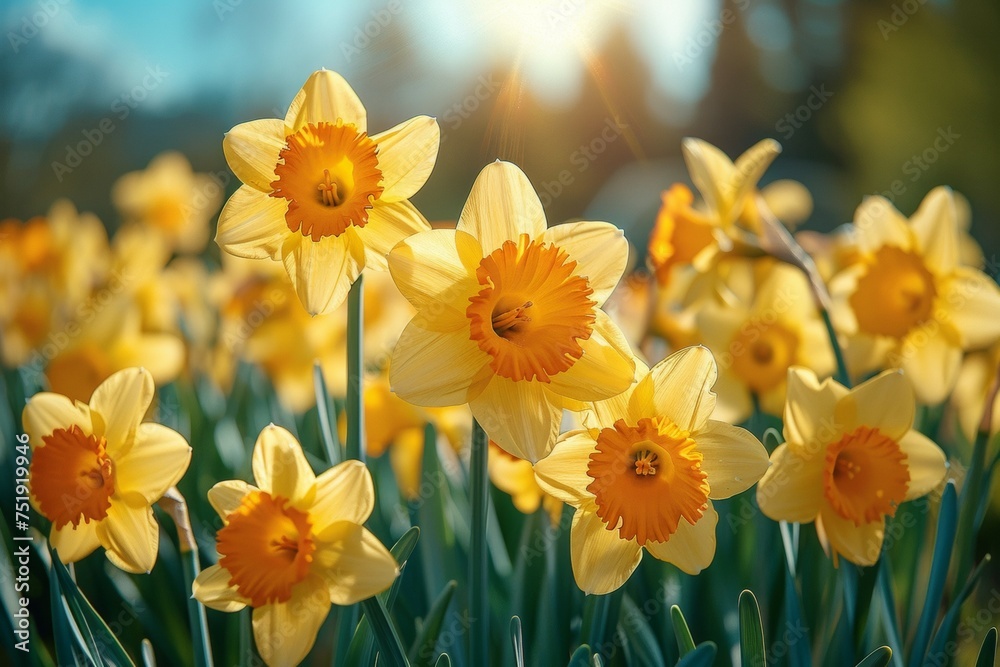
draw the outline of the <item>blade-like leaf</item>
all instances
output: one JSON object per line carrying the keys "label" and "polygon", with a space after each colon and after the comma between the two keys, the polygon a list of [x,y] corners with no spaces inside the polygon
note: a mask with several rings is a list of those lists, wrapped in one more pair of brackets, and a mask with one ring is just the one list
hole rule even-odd
{"label": "blade-like leaf", "polygon": [[715,643],[708,641],[700,644],[678,661],[676,667],[711,667],[714,663],[717,652],[717,647]]}
{"label": "blade-like leaf", "polygon": [[865,657],[862,661],[858,663],[857,667],[885,667],[890,663],[892,656],[892,650],[887,646],[883,646],[876,649]]}
{"label": "blade-like leaf", "polygon": [[976,667],[993,667],[995,662],[997,645],[997,627],[991,627],[984,640],[977,660]]}
{"label": "blade-like leaf", "polygon": [[510,631],[513,651],[516,667],[524,667],[524,652],[521,623],[520,618],[516,615],[511,618]]}
{"label": "blade-like leaf", "polygon": [[954,482],[949,482],[945,488],[940,505],[931,570],[927,586],[927,591],[910,654],[910,667],[920,667],[923,663],[928,646],[931,640],[936,619],[940,608],[956,536],[957,520],[957,497]]}
{"label": "blade-like leaf", "polygon": [[419,632],[409,652],[409,659],[415,665],[429,665],[449,606],[458,583],[452,579],[441,592],[424,619]]}
{"label": "blade-like leaf", "polygon": [[740,647],[743,667],[766,667],[765,647],[761,620],[758,605],[755,597],[751,591],[745,589],[739,597]]}
{"label": "blade-like leaf", "polygon": [[584,644],[577,648],[573,653],[568,664],[568,667],[590,667],[591,663],[591,651],[588,645]]}
{"label": "blade-like leaf", "polygon": [[678,647],[679,655],[682,658],[691,652],[695,650],[695,644],[683,613],[678,605],[673,605],[670,609],[670,615]]}

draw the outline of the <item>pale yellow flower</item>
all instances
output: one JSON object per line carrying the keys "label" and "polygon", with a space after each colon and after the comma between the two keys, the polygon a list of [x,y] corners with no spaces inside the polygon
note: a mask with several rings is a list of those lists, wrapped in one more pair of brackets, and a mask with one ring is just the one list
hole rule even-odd
{"label": "pale yellow flower", "polygon": [[[963,360],[957,381],[949,402],[962,433],[970,443],[974,440],[987,407],[986,403],[1000,367],[1000,342],[990,349],[967,354]],[[1000,392],[994,397],[991,407],[991,435],[1000,431]]]}
{"label": "pale yellow flower", "polygon": [[191,449],[179,433],[156,423],[140,423],[153,397],[153,379],[143,368],[131,368],[113,374],[96,389],[87,404],[53,393],[38,393],[31,398],[23,411],[23,422],[32,447],[30,474],[31,500],[36,510],[53,523],[50,540],[63,562],[72,563],[88,555],[101,545],[112,564],[131,573],[150,572],[157,557],[159,529],[150,506],[181,479],[190,461]]}
{"label": "pale yellow flower", "polygon": [[488,472],[491,482],[500,490],[509,495],[516,509],[525,514],[532,514],[543,507],[552,525],[559,525],[563,507],[563,502],[545,492],[536,480],[532,464],[528,461],[513,456],[494,443],[490,441],[488,455]]}

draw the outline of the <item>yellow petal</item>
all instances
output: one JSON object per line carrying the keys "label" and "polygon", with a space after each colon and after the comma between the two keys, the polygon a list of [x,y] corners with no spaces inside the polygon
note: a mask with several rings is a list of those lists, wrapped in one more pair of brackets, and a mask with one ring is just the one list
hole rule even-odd
{"label": "yellow petal", "polygon": [[635,373],[635,364],[630,346],[619,328],[603,311],[597,310],[595,324],[590,339],[580,341],[584,354],[567,370],[552,376],[550,386],[551,392],[581,401],[595,401],[607,399],[623,393],[632,385]]}
{"label": "yellow petal", "polygon": [[282,244],[292,233],[288,227],[285,217],[288,203],[286,199],[271,197],[245,185],[239,188],[227,201],[219,217],[216,241],[221,248],[232,255],[249,259],[263,259],[280,260]]}
{"label": "yellow petal", "polygon": [[905,338],[899,354],[898,364],[902,367],[911,382],[918,401],[923,404],[934,405],[945,400],[957,381],[962,357],[962,351],[950,334],[947,328],[933,321],[912,331]]}
{"label": "yellow petal", "polygon": [[930,270],[941,275],[949,274],[958,264],[959,256],[959,237],[958,214],[953,194],[950,188],[938,185],[925,196],[918,209],[910,219],[910,223],[917,246]]}
{"label": "yellow petal", "polygon": [[562,434],[550,453],[532,466],[538,483],[547,493],[564,502],[577,506],[587,500],[594,502],[594,496],[585,489],[595,480],[587,474],[590,454],[596,451],[597,444],[589,430],[580,430]]}
{"label": "yellow petal", "polygon": [[291,599],[285,602],[270,604],[255,608],[252,615],[252,623],[255,643],[258,652],[268,667],[295,667],[306,657],[315,642],[318,631],[329,613],[330,601],[326,588],[320,584],[317,577],[308,577],[293,588]]}
{"label": "yellow petal", "polygon": [[284,124],[296,132],[309,123],[316,124],[322,122],[336,123],[338,119],[356,126],[359,132],[367,132],[367,117],[365,109],[356,93],[340,74],[327,70],[319,70],[312,74],[294,100],[286,116]]}
{"label": "yellow petal", "polygon": [[638,384],[649,374],[649,370],[645,363],[637,357],[632,357],[636,368],[632,385],[622,393],[604,400],[596,401],[591,404],[596,422],[592,424],[585,418],[587,425],[599,428],[610,427],[619,419],[629,419],[629,406],[631,397]]}
{"label": "yellow petal", "polygon": [[255,445],[252,457],[252,467],[255,479],[259,487],[272,496],[279,496],[297,504],[302,501],[312,502],[311,494],[316,478],[304,456],[300,444],[286,429],[270,424],[261,431]]}
{"label": "yellow petal", "polygon": [[574,514],[571,532],[571,556],[573,573],[578,587],[587,594],[605,594],[615,591],[625,583],[641,561],[642,549],[634,540],[624,540],[620,538],[618,530],[608,530],[596,512],[579,510]]}
{"label": "yellow petal", "polygon": [[957,267],[952,275],[943,282],[941,300],[946,310],[940,318],[958,331],[965,349],[973,349],[990,346],[1000,338],[1000,290],[994,280],[980,271],[966,267]]}
{"label": "yellow petal", "polygon": [[807,457],[798,456],[786,443],[778,446],[771,455],[771,466],[758,484],[756,494],[758,506],[765,515],[774,520],[804,523],[813,521],[819,513],[822,506],[824,489],[824,458],[819,454]]}
{"label": "yellow petal", "polygon": [[905,500],[911,500],[925,495],[937,487],[944,478],[947,471],[947,466],[945,454],[933,441],[915,430],[911,430],[898,440],[900,448],[907,458],[906,463],[910,477]]}
{"label": "yellow petal", "polygon": [[437,158],[440,141],[440,129],[436,120],[427,116],[417,116],[371,138],[378,146],[378,166],[382,173],[382,185],[384,189],[381,197],[383,201],[392,202],[407,199],[419,191],[430,175]]}
{"label": "yellow petal", "polygon": [[856,210],[853,223],[857,233],[856,240],[859,250],[864,253],[873,253],[885,245],[894,246],[907,251],[911,249],[912,233],[905,217],[900,214],[890,201],[880,196],[867,196]]}
{"label": "yellow petal", "polygon": [[320,533],[329,525],[339,521],[346,521],[362,525],[370,516],[374,506],[374,489],[371,475],[363,462],[353,460],[341,462],[316,478],[316,495],[309,513],[314,532]]}
{"label": "yellow petal", "polygon": [[458,222],[457,229],[469,233],[479,241],[484,254],[488,254],[501,247],[506,240],[516,241],[521,234],[527,234],[533,239],[542,235],[546,228],[545,217],[540,200],[524,173],[512,163],[497,161],[485,167],[476,179]]}
{"label": "yellow petal", "polygon": [[[350,229],[340,237],[326,237],[317,242],[297,234],[287,237],[282,248],[282,256],[285,267],[301,302],[308,312],[313,315],[326,314],[334,311],[343,304],[351,287],[365,265],[364,245]],[[353,235],[357,243],[350,242]]]}
{"label": "yellow petal", "polygon": [[331,524],[319,535],[314,567],[319,575],[325,580],[330,598],[334,603],[342,605],[352,604],[377,594],[387,589],[398,575],[400,569],[391,554],[371,532],[359,525],[347,521]]}
{"label": "yellow petal", "polygon": [[490,357],[471,341],[467,329],[445,333],[433,332],[421,327],[416,319],[408,324],[400,336],[394,349],[389,367],[389,379],[392,390],[404,400],[415,405],[430,407],[442,407],[462,404],[472,400],[481,393],[493,376],[493,370],[489,367]]}
{"label": "yellow petal", "polygon": [[75,529],[72,524],[67,524],[60,528],[53,527],[50,536],[50,544],[58,553],[59,559],[65,563],[73,563],[91,554],[100,544],[97,532],[98,521],[87,521],[79,523]]}
{"label": "yellow petal", "polygon": [[829,507],[825,505],[822,510],[821,517],[822,526],[829,544],[833,551],[855,564],[863,566],[873,565],[879,557],[884,536],[884,519],[856,526],[852,521],[843,518]]}
{"label": "yellow petal", "polygon": [[229,514],[240,507],[245,496],[257,488],[239,480],[228,480],[215,484],[208,492],[207,496],[210,503],[220,517],[225,523]]}
{"label": "yellow petal", "polygon": [[[730,208],[735,193],[727,190],[734,181],[735,167],[731,159],[721,150],[705,141],[695,138],[685,138],[682,142],[682,152],[691,178],[711,211],[718,213]],[[727,221],[720,220],[723,225]]]}
{"label": "yellow petal", "polygon": [[279,153],[286,145],[286,128],[280,119],[262,119],[239,124],[226,133],[223,143],[224,154],[231,169],[244,184],[264,193],[272,192],[271,182],[275,180],[275,168],[279,159]]}
{"label": "yellow petal", "polygon": [[508,453],[534,463],[549,453],[556,440],[562,417],[562,408],[558,398],[546,390],[544,383],[532,381],[514,381],[501,376],[495,376],[477,397],[469,402],[474,416],[492,440]]}
{"label": "yellow petal", "polygon": [[112,375],[96,389],[90,401],[90,409],[102,418],[104,425],[103,435],[108,442],[108,452],[113,460],[125,454],[132,446],[135,432],[151,402],[154,390],[153,378],[145,368],[127,368]]}
{"label": "yellow petal", "polygon": [[106,518],[97,524],[97,535],[102,545],[109,552],[108,556],[116,566],[133,573],[146,573],[150,572],[156,560],[158,544],[158,525],[155,521],[151,507],[144,503],[134,506],[123,500],[113,496]]}
{"label": "yellow petal", "polygon": [[748,149],[738,157],[734,164],[735,170],[735,175],[730,185],[732,200],[731,205],[734,209],[728,215],[733,219],[737,218],[741,212],[745,198],[752,195],[766,170],[782,150],[780,144],[772,139],[763,139]]}
{"label": "yellow petal", "polygon": [[912,385],[902,372],[896,369],[886,371],[854,388],[837,402],[834,414],[835,422],[846,432],[852,432],[860,426],[877,427],[881,433],[894,440],[901,438],[913,425],[915,410]]}
{"label": "yellow petal", "polygon": [[234,612],[242,610],[249,604],[250,600],[240,595],[235,587],[230,586],[231,575],[228,570],[218,565],[213,565],[200,572],[192,585],[192,593],[194,597],[207,607],[216,610],[226,612]]}
{"label": "yellow petal", "polygon": [[150,504],[159,500],[168,489],[177,484],[187,470],[191,457],[191,448],[180,434],[162,425],[153,423],[144,423],[139,425],[135,437],[134,444],[127,454],[115,460],[116,470],[116,491],[123,494],[134,493],[140,495]]}
{"label": "yellow petal", "polygon": [[355,231],[365,244],[366,267],[383,271],[388,270],[386,255],[402,240],[416,233],[430,230],[430,225],[415,207],[409,201],[404,200],[388,203],[379,203],[370,210],[368,222],[363,228],[359,228]]}
{"label": "yellow petal", "polygon": [[630,401],[630,416],[635,420],[644,417],[666,416],[682,429],[692,432],[700,430],[715,409],[716,395],[710,390],[717,380],[717,366],[711,352],[703,346],[693,346],[675,352],[654,366],[636,388]]}
{"label": "yellow petal", "polygon": [[574,274],[587,278],[590,288],[595,291],[591,296],[599,308],[606,301],[619,282],[627,266],[629,252],[628,243],[622,230],[616,226],[605,222],[582,221],[557,225],[547,229],[541,235],[540,241],[555,245],[568,254],[570,260],[578,262]]}
{"label": "yellow petal", "polygon": [[711,564],[716,550],[716,529],[718,521],[718,514],[710,500],[704,515],[693,525],[684,520],[679,521],[677,532],[673,534],[667,542],[647,542],[645,549],[657,559],[672,563],[687,574],[696,575]]}
{"label": "yellow petal", "polygon": [[830,378],[820,382],[812,370],[801,367],[793,367],[789,370],[786,402],[784,413],[784,437],[790,448],[800,455],[815,454],[821,450],[828,444],[837,440],[844,432],[843,426],[837,423],[834,414],[838,401],[849,393],[847,388]]}
{"label": "yellow petal", "polygon": [[134,337],[124,337],[109,351],[117,367],[142,366],[152,378],[154,384],[161,385],[175,380],[183,369],[186,360],[184,343],[179,337],[172,334],[144,333]]}
{"label": "yellow petal", "polygon": [[703,454],[702,469],[708,476],[707,480],[710,486],[710,498],[715,499],[727,498],[747,489],[759,480],[767,470],[769,463],[767,451],[757,438],[745,429],[719,421],[709,420],[705,428],[693,435],[698,449]]}
{"label": "yellow petal", "polygon": [[49,392],[40,392],[30,398],[22,413],[22,422],[32,448],[36,448],[43,445],[43,437],[50,435],[55,429],[68,429],[74,425],[80,427],[83,432],[89,434],[93,432],[91,416],[89,407],[81,403],[75,403],[65,396]]}
{"label": "yellow petal", "polygon": [[813,201],[810,191],[801,183],[787,178],[770,183],[761,189],[760,193],[771,212],[782,222],[790,226],[795,226],[809,218],[813,210]]}
{"label": "yellow petal", "polygon": [[753,405],[751,393],[745,384],[730,370],[724,370],[720,369],[719,376],[714,387],[717,397],[716,407],[711,416],[716,420],[734,423],[741,423],[749,418],[753,412]]}

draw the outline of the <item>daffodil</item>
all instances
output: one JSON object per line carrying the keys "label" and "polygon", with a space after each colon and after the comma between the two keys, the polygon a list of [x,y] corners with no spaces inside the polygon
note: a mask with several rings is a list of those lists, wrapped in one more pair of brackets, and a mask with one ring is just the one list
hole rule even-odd
{"label": "daffodil", "polygon": [[256,649],[270,667],[297,666],[310,650],[332,604],[349,605],[386,590],[400,571],[390,552],[363,525],[374,508],[374,489],[371,477],[363,463],[353,460],[341,463],[317,477],[310,468],[296,439],[286,430],[271,424],[260,433],[251,458],[256,487],[241,481],[222,481],[209,490],[208,499],[225,524],[217,533],[218,563],[202,571],[193,584],[193,595],[209,608],[233,613],[250,605]]}
{"label": "daffodil", "polygon": [[563,506],[561,501],[545,492],[536,480],[532,464],[525,460],[513,456],[494,443],[490,441],[488,455],[488,472],[491,482],[500,490],[509,495],[516,509],[525,514],[532,514],[543,507],[552,525],[559,525]]}
{"label": "daffodil", "polygon": [[986,410],[990,409],[990,426],[991,434],[1000,432],[1000,393],[993,396],[991,405],[987,406],[995,380],[1000,369],[1000,342],[988,350],[967,354],[963,360],[955,387],[949,401],[958,425],[966,439],[971,442],[975,439]]}
{"label": "daffodil", "polygon": [[784,411],[784,444],[778,446],[771,455],[772,465],[757,487],[757,501],[764,514],[773,519],[801,523],[814,521],[822,541],[836,561],[839,554],[857,565],[872,565],[878,560],[883,541],[886,516],[893,516],[901,503],[927,494],[941,482],[946,472],[945,457],[940,448],[912,427],[916,407],[911,383],[899,369],[887,371],[850,390],[830,378],[820,382],[811,370],[794,367],[789,371],[787,400]]}
{"label": "daffodil", "polygon": [[791,365],[807,366],[821,375],[831,374],[835,366],[834,356],[825,326],[819,317],[807,278],[796,267],[766,259],[740,261],[740,278],[731,277],[730,284],[736,287],[698,309],[697,322],[705,344],[715,353],[720,365],[717,418],[736,423],[746,420],[753,412],[753,396],[757,397],[761,411],[780,416],[784,404],[787,372]]}
{"label": "daffodil", "polygon": [[647,371],[635,385],[620,396],[594,404],[594,421],[588,428],[563,434],[549,456],[534,464],[538,483],[550,494],[576,508],[571,535],[572,568],[578,585],[585,593],[605,594],[621,587],[640,563],[643,550],[694,575],[711,564],[715,553],[718,516],[711,500],[726,498],[750,488],[764,473],[768,464],[766,449],[749,431],[710,419],[717,399],[711,389],[717,378],[716,362],[707,347],[690,347],[676,352]]}
{"label": "daffodil", "polygon": [[339,74],[324,69],[311,75],[293,101],[284,119],[258,120],[240,124],[227,133],[223,146],[227,161],[243,184],[223,207],[216,240],[225,251],[248,259],[281,259],[305,308],[313,315],[333,311],[345,300],[348,290],[365,267],[386,270],[385,256],[400,239],[429,227],[425,219],[407,200],[423,186],[436,161],[440,132],[435,119],[420,115],[377,135],[368,136],[366,111],[355,93]]}
{"label": "daffodil", "polygon": [[181,479],[190,461],[191,449],[181,435],[157,423],[140,423],[153,397],[153,378],[143,368],[131,368],[113,374],[96,389],[87,404],[53,393],[35,393],[23,410],[23,422],[33,450],[29,476],[31,502],[37,511],[53,524],[49,540],[65,563],[76,562],[103,545],[107,558],[119,568],[133,573],[150,572],[156,560],[160,532],[150,506]]}
{"label": "daffodil", "polygon": [[188,160],[181,153],[170,151],[156,156],[144,170],[127,173],[120,177],[112,186],[112,200],[128,224],[142,226],[144,233],[160,237],[170,248],[189,253],[201,252],[208,239],[208,225],[221,203],[223,187],[214,175],[194,173]]}
{"label": "daffodil", "polygon": [[929,192],[909,222],[883,197],[868,197],[856,212],[855,223],[860,261],[836,275],[829,285],[834,302],[834,322],[849,338],[846,354],[854,372],[862,373],[885,366],[902,368],[913,383],[918,401],[927,404],[941,403],[955,386],[963,351],[984,348],[1000,340],[1000,289],[990,277],[971,267],[961,265],[959,258],[960,238],[956,206],[951,190],[941,186]]}
{"label": "daffodil", "polygon": [[577,222],[547,228],[542,206],[525,175],[513,164],[498,161],[486,167],[476,180],[455,230],[431,230],[404,239],[389,255],[390,272],[400,290],[419,311],[400,336],[392,355],[389,372],[392,389],[408,402],[425,407],[467,404],[490,438],[513,455],[535,462],[552,449],[567,402],[600,400],[623,392],[633,380],[634,364],[625,338],[599,306],[608,298],[624,271],[629,250],[621,230],[605,222]]}

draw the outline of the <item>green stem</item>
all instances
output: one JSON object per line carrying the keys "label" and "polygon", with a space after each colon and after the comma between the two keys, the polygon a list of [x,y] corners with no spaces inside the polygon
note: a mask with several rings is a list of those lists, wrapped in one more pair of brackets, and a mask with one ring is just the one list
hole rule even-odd
{"label": "green stem", "polygon": [[978,430],[974,444],[971,461],[961,495],[961,504],[957,532],[956,585],[960,586],[967,580],[973,561],[977,529],[976,518],[980,504],[981,486],[985,470],[987,444],[989,439],[989,432]]}
{"label": "green stem", "polygon": [[347,425],[346,452],[347,458],[365,461],[365,436],[363,390],[364,369],[363,354],[363,326],[364,310],[363,306],[364,278],[363,274],[353,283],[348,296],[347,345],[347,357],[348,361],[346,409]]}
{"label": "green stem", "polygon": [[820,310],[834,354],[837,366],[837,381],[849,389],[852,385],[849,371],[848,371],[843,352],[830,316],[829,310],[822,308]]}
{"label": "green stem", "polygon": [[473,664],[487,665],[490,659],[489,648],[488,564],[487,539],[486,541],[489,494],[489,485],[487,472],[488,438],[478,421],[474,420],[473,427],[471,461],[472,530],[470,552],[471,552],[470,575],[470,622],[471,660]]}
{"label": "green stem", "polygon": [[369,622],[379,648],[379,665],[384,663],[394,667],[408,667],[409,663],[406,658],[398,635],[394,626],[389,618],[384,605],[377,595],[360,602],[365,615]]}

